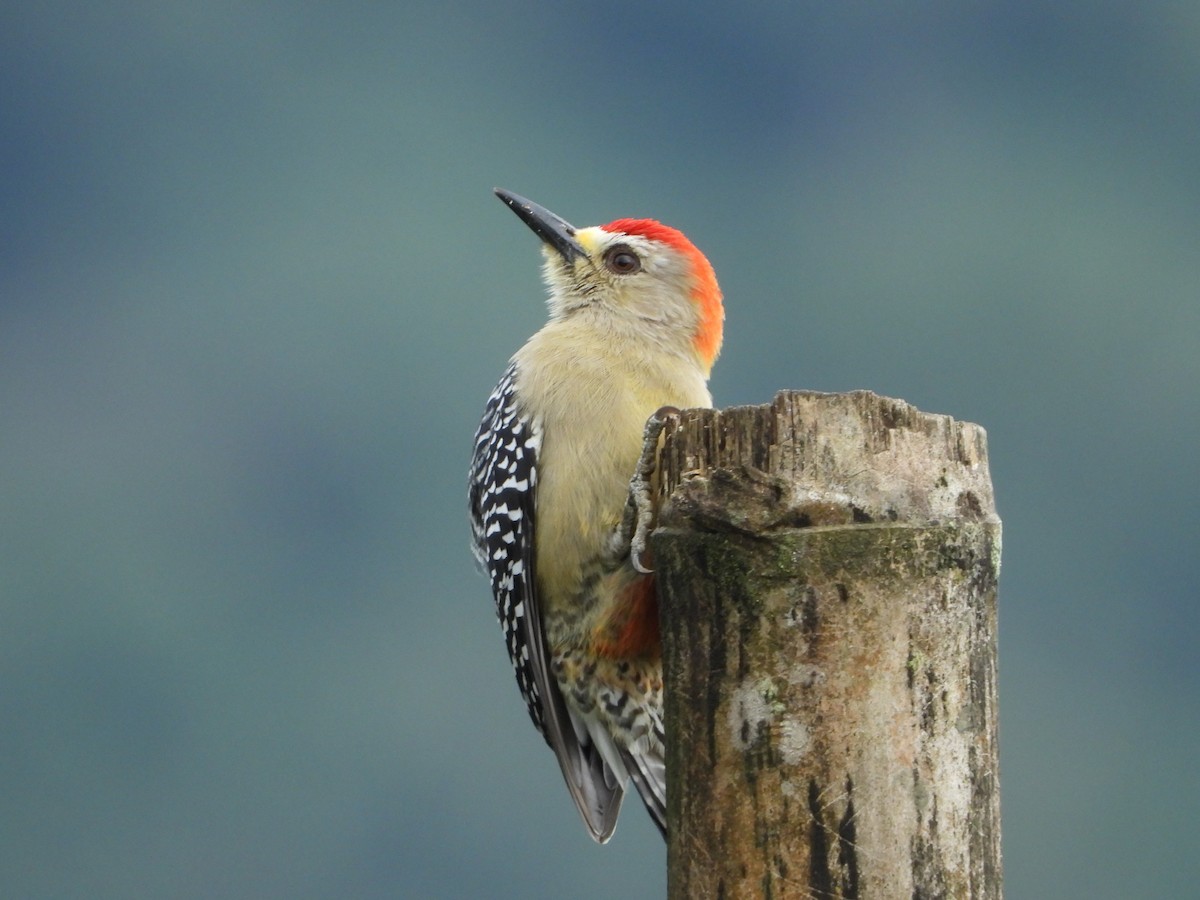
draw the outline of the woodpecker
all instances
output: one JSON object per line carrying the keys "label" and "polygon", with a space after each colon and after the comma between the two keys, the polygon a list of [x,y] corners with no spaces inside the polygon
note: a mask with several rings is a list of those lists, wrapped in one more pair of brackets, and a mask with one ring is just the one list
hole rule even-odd
{"label": "woodpecker", "polygon": [[549,321],[514,356],[488,400],[476,436],[468,485],[474,554],[489,577],[509,656],[532,721],[555,753],[570,792],[593,840],[604,844],[613,833],[627,783],[631,778],[654,821],[665,834],[665,775],[661,647],[654,579],[630,548],[627,507],[631,477],[640,466],[645,422],[662,407],[711,407],[707,379],[721,346],[724,313],[721,292],[709,261],[680,231],[650,219],[623,218],[604,225],[577,229],[542,206],[498,188],[494,193],[543,240],[544,278],[549,290]]}

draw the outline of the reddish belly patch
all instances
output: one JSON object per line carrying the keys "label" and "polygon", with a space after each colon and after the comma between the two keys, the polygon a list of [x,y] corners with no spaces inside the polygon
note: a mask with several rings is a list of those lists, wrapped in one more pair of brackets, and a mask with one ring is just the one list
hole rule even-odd
{"label": "reddish belly patch", "polygon": [[610,613],[593,633],[593,646],[597,655],[612,658],[651,657],[656,658],[661,657],[661,637],[658,606],[654,580],[652,576],[644,576],[631,583],[622,593]]}

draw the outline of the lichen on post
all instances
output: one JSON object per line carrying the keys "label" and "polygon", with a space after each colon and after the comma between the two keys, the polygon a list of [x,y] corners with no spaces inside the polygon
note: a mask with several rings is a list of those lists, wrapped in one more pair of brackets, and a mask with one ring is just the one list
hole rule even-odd
{"label": "lichen on post", "polygon": [[658,582],[664,643],[668,761],[668,881],[670,898],[1000,898],[1001,890],[996,684],[996,590],[1001,545],[982,429],[865,392],[834,395],[786,391],[768,406],[686,411],[666,437],[659,463],[661,514],[651,545]]}

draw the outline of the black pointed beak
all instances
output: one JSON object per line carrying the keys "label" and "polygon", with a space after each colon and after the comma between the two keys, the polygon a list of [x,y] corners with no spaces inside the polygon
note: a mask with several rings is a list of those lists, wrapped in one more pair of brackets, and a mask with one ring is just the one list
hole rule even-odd
{"label": "black pointed beak", "polygon": [[563,219],[545,208],[525,198],[497,187],[493,192],[508,206],[546,243],[558,251],[568,263],[577,257],[586,257],[587,253],[574,237],[576,229]]}

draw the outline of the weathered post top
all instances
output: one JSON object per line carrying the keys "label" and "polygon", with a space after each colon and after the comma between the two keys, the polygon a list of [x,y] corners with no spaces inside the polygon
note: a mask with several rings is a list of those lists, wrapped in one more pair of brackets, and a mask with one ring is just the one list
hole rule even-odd
{"label": "weathered post top", "polygon": [[[731,482],[727,473],[744,468],[751,479],[775,486],[776,496],[759,495],[763,505],[782,516],[779,520],[748,523],[756,532],[765,528],[879,522],[926,524],[963,520],[998,522],[987,460],[986,433],[982,427],[946,416],[924,413],[904,401],[860,391],[839,394],[785,390],[769,405],[686,411],[661,454],[662,493],[676,504],[699,502],[703,492]],[[718,505],[708,511],[719,517],[731,515]],[[748,504],[744,512],[764,510]],[[689,506],[689,514],[706,514]],[[693,487],[676,493],[681,484]],[[788,515],[801,521],[786,522]]]}

